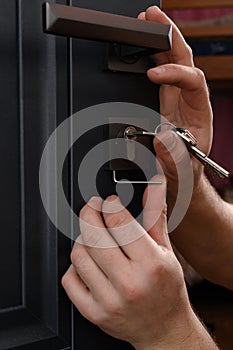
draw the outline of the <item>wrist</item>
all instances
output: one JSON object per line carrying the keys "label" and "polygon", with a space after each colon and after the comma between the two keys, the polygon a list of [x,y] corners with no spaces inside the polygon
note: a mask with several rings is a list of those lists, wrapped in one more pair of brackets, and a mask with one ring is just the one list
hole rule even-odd
{"label": "wrist", "polygon": [[196,180],[194,184],[192,198],[190,204],[190,208],[198,208],[200,204],[200,200],[201,201],[204,199],[206,191],[206,185],[208,180],[207,179],[203,171],[200,176]]}
{"label": "wrist", "polygon": [[192,213],[193,214],[197,213],[198,214],[203,211],[203,207],[206,205],[207,208],[212,206],[212,203],[216,203],[216,199],[218,201],[220,198],[213,186],[212,186],[204,173],[202,173],[197,182],[194,188],[192,198],[190,204],[189,209]]}
{"label": "wrist", "polygon": [[134,348],[137,350],[194,350],[198,349],[203,350],[215,350],[219,349],[201,322],[190,307],[190,310],[187,316],[181,321],[177,314],[177,318],[169,328],[168,332],[158,339],[151,344],[138,347]]}

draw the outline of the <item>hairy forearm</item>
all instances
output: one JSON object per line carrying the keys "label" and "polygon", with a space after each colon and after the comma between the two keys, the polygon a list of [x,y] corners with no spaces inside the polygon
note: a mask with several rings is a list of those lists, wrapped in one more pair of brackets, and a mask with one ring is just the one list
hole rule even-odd
{"label": "hairy forearm", "polygon": [[147,345],[149,346],[136,347],[137,350],[197,350],[195,349],[204,350],[215,350],[219,349],[218,347],[205,328],[200,321],[196,316],[192,310],[190,313],[190,319],[186,319],[185,322],[179,322],[179,317],[177,317],[177,321],[171,329],[167,336],[153,344]]}
{"label": "hairy forearm", "polygon": [[178,249],[192,266],[204,277],[215,283],[220,284],[233,290],[233,275],[232,271],[233,261],[233,206],[227,203],[222,200],[208,181],[203,175],[198,185],[194,192],[192,201],[188,211],[184,219],[177,229],[171,235],[172,240]]}

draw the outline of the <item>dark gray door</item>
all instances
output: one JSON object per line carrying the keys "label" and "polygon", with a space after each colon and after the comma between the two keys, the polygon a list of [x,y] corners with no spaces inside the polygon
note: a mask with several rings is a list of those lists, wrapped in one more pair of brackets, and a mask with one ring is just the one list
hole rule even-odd
{"label": "dark gray door", "polygon": [[[143,74],[105,72],[102,68],[105,58],[106,44],[46,35],[42,30],[42,0],[1,0],[0,5],[0,41],[1,45],[0,66],[0,95],[1,117],[0,140],[1,169],[0,176],[0,209],[1,213],[0,256],[0,349],[95,349],[98,343],[98,348],[107,349],[126,349],[130,347],[126,344],[107,336],[80,316],[71,306],[60,284],[60,280],[69,264],[69,253],[73,243],[58,231],[50,222],[41,202],[39,190],[39,167],[42,151],[49,136],[56,127],[71,114],[84,108],[98,103],[119,101],[135,103],[158,109],[158,95],[156,90]],[[56,1],[62,4],[89,8],[134,17],[152,3],[148,0],[123,1],[111,0]],[[78,211],[83,204],[76,181],[76,155],[81,156],[74,148],[65,164],[63,186],[72,206]],[[114,190],[109,174],[105,174],[101,187],[105,194]],[[139,191],[140,198],[143,187]]]}
{"label": "dark gray door", "polygon": [[[0,349],[64,349],[70,345],[70,306],[60,285],[60,279],[68,260],[70,245],[70,241],[57,232],[56,228],[51,225],[41,204],[38,183],[38,172],[41,153],[48,136],[66,114],[67,108],[67,77],[62,74],[58,64],[66,64],[66,43],[56,44],[54,38],[44,35],[42,31],[42,18],[41,13],[42,1],[2,0],[0,4],[0,40],[1,44],[0,67],[0,104],[1,108],[0,149],[1,160],[0,191],[1,228],[0,241]],[[59,106],[59,96],[65,93],[63,101]]]}

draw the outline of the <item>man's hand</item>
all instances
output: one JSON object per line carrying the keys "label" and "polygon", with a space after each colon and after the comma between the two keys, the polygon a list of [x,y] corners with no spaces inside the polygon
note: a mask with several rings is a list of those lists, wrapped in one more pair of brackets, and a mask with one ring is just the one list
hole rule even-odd
{"label": "man's hand", "polygon": [[[170,237],[178,250],[193,267],[204,277],[213,282],[233,289],[232,266],[233,258],[233,211],[232,206],[222,200],[217,194],[204,175],[203,168],[199,161],[193,158],[194,180],[194,190],[189,208],[182,222],[172,233]],[[208,155],[212,141],[212,112],[207,85],[203,73],[198,69],[194,67],[192,53],[179,30],[171,20],[156,6],[152,6],[139,15],[139,19],[171,24],[173,29],[173,35],[172,50],[155,56],[158,66],[148,71],[148,77],[153,83],[161,84],[160,93],[161,114],[178,127],[187,128],[196,137],[199,148]],[[167,178],[168,184],[168,212],[171,212],[175,201],[178,189],[177,173],[175,163],[182,167],[187,159],[184,144],[175,133],[170,131],[165,131],[156,137],[154,143],[157,156]]]}
{"label": "man's hand", "polygon": [[[116,196],[110,196],[103,202],[100,198],[94,197],[80,212],[82,244],[76,242],[71,255],[72,265],[63,277],[62,283],[68,295],[82,315],[112,336],[130,342],[137,350],[168,349],[197,349],[196,345],[204,340],[200,336],[200,330],[212,345],[212,341],[195,316],[189,304],[181,267],[172,250],[166,230],[166,213],[165,198],[166,186],[165,182],[160,186],[152,186],[145,203],[144,216],[144,225],[148,227],[149,235],[135,220],[122,205]],[[186,346],[192,344],[192,347]]]}
{"label": "man's hand", "polygon": [[[200,149],[207,154],[209,153],[212,141],[212,111],[209,99],[209,94],[204,75],[200,70],[194,67],[192,52],[190,48],[186,43],[181,33],[174,23],[156,6],[152,6],[139,15],[139,19],[152,21],[172,25],[172,34],[173,38],[171,51],[154,55],[158,66],[148,71],[148,76],[151,81],[157,84],[161,84],[160,91],[160,112],[165,118],[178,127],[187,128],[196,138]],[[174,153],[178,163],[182,161],[182,143],[176,135],[170,131],[161,134],[160,138],[155,138],[155,147],[158,157],[168,179],[168,194],[172,194],[172,192],[176,186],[175,166],[168,152]],[[195,182],[197,183],[203,168],[196,159],[193,163],[195,174]],[[169,152],[165,151],[167,147]]]}

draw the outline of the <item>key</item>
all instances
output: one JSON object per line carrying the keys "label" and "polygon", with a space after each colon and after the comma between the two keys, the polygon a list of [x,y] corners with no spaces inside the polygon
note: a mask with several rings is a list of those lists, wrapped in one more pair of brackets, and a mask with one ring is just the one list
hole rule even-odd
{"label": "key", "polygon": [[209,170],[215,175],[219,177],[220,178],[225,178],[229,177],[229,172],[212,160],[203,152],[198,148],[196,139],[187,129],[179,128],[175,128],[175,132],[181,137],[185,144],[189,152],[205,166]]}
{"label": "key", "polygon": [[[177,134],[184,142],[189,152],[197,159],[209,170],[215,175],[219,177],[220,178],[225,178],[229,177],[229,172],[212,160],[203,152],[198,148],[196,139],[189,130],[181,128],[177,128],[175,126],[172,130],[177,133]],[[129,138],[140,136],[153,136],[153,137],[157,136],[157,133],[153,132],[145,131],[130,130],[127,135],[128,139]]]}

